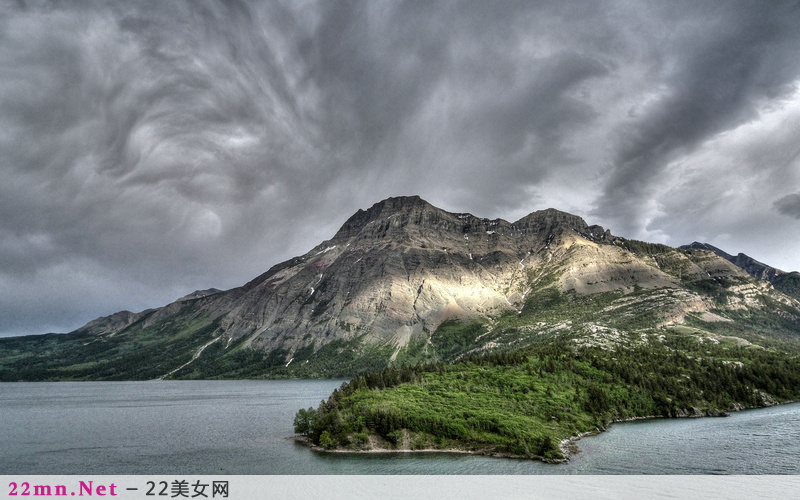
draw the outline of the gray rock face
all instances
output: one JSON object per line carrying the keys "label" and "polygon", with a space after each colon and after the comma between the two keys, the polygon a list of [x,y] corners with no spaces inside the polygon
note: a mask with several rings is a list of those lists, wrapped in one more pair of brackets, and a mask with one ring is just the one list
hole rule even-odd
{"label": "gray rock face", "polygon": [[[549,286],[560,291],[587,294],[612,291],[629,292],[639,289],[677,290],[692,280],[732,278],[749,279],[743,269],[707,251],[686,251],[625,240],[596,225],[589,226],[582,218],[552,209],[535,212],[515,222],[481,218],[465,213],[449,213],[413,196],[387,199],[352,215],[332,238],[322,243],[305,254],[279,264],[243,286],[223,292],[212,290],[193,293],[147,316],[148,324],[174,317],[185,321],[186,314],[216,323],[214,335],[228,345],[239,339],[255,349],[285,352],[287,363],[295,351],[314,344],[317,348],[336,339],[361,339],[365,342],[393,346],[397,351],[414,339],[427,339],[444,320],[492,316],[505,311],[520,311],[529,292]],[[689,292],[673,294],[670,317],[677,320],[689,311],[708,311],[710,305]],[[119,313],[86,325],[99,332],[111,333],[136,321],[141,315]]]}
{"label": "gray rock face", "polygon": [[681,249],[701,249],[711,251],[717,255],[724,258],[735,265],[743,269],[750,275],[756,278],[774,283],[779,276],[786,274],[785,272],[758,261],[743,253],[739,253],[735,256],[729,254],[718,248],[706,243],[693,242],[692,244],[679,247]]}
{"label": "gray rock face", "polygon": [[416,197],[386,199],[365,211],[359,211],[347,221],[332,239],[324,242],[305,255],[279,265],[246,285],[235,313],[226,315],[223,329],[231,338],[249,334],[252,346],[265,349],[296,343],[299,336],[310,336],[305,341],[365,336],[373,342],[393,342],[399,349],[413,337],[426,335],[447,319],[466,318],[515,307],[526,291],[513,282],[522,283],[528,269],[545,261],[544,249],[557,247],[568,234],[591,233],[581,218],[553,210],[538,212],[512,224],[500,219],[492,220],[445,212]]}
{"label": "gray rock face", "polygon": [[[290,351],[314,341],[321,342],[365,336],[369,342],[390,343],[400,349],[413,338],[425,338],[445,320],[471,318],[521,308],[525,297],[536,284],[587,293],[638,287],[674,286],[674,279],[646,263],[631,265],[629,253],[611,243],[616,239],[599,226],[588,226],[582,218],[552,209],[535,212],[514,223],[443,211],[416,197],[389,198],[351,217],[332,239],[324,242],[306,254],[277,266],[243,287],[234,310],[224,315],[222,333],[234,340],[246,334],[250,346],[267,350],[281,347]],[[589,267],[577,263],[591,260]]]}

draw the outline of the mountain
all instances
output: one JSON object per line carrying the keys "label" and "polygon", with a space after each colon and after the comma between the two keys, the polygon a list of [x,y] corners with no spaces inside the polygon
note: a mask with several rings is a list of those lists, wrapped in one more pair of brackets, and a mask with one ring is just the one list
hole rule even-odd
{"label": "mountain", "polygon": [[537,211],[513,223],[442,210],[415,196],[386,199],[351,216],[334,236],[303,255],[280,263],[241,287],[223,291],[213,289],[195,292],[163,307],[135,313],[125,311],[93,321],[71,333],[0,339],[0,380],[292,377],[348,376],[393,365],[456,360],[473,354],[508,351],[557,335],[572,335],[577,343],[601,343],[631,332],[655,333],[680,327],[693,335],[711,339],[733,334],[743,342],[758,343],[765,339],[792,339],[799,333],[800,303],[707,248],[679,249],[622,238],[579,217],[552,209]]}
{"label": "mountain", "polygon": [[800,273],[796,272],[787,272],[780,270],[758,261],[743,253],[738,253],[735,257],[718,248],[706,243],[694,242],[689,245],[685,245],[678,248],[685,250],[690,249],[700,249],[709,250],[719,256],[724,258],[735,265],[745,270],[749,275],[769,282],[778,290],[788,295],[800,300]]}
{"label": "mountain", "polygon": [[740,253],[735,256],[729,254],[718,248],[706,243],[693,242],[693,243],[679,247],[681,249],[698,249],[709,250],[739,267],[743,269],[751,276],[771,282],[778,276],[785,274],[785,272],[772,267],[760,262],[745,254]]}

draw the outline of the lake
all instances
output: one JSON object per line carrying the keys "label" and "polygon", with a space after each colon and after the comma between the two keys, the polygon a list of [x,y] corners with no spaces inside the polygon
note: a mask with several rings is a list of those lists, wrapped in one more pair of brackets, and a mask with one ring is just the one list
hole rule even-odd
{"label": "lake", "polygon": [[343,381],[197,381],[0,383],[0,474],[406,474],[800,474],[800,403],[740,412],[724,418],[650,420],[615,424],[608,431],[579,441],[580,452],[566,465],[552,465],[530,460],[513,460],[458,454],[318,454],[289,439],[296,410],[316,405]]}

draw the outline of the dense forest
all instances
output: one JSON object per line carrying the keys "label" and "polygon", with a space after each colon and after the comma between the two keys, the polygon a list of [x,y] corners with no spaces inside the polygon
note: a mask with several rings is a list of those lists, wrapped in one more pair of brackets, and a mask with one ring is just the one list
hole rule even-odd
{"label": "dense forest", "polygon": [[746,345],[733,340],[716,343],[680,332],[668,331],[659,335],[638,335],[635,342],[613,348],[583,345],[567,335],[519,350],[471,357],[450,364],[440,363],[394,367],[354,377],[316,408],[300,409],[295,419],[295,431],[319,447],[330,449],[364,450],[374,447],[389,449],[459,449],[483,453],[557,461],[565,458],[559,443],[569,437],[606,428],[613,421],[641,417],[721,416],[732,410],[800,399],[800,356]]}

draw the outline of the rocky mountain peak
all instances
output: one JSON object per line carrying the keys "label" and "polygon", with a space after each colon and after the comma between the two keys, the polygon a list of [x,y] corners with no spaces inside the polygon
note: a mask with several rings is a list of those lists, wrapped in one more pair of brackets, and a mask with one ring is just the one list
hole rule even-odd
{"label": "rocky mountain peak", "polygon": [[534,212],[511,224],[501,219],[490,220],[467,213],[451,213],[438,208],[417,196],[388,198],[375,204],[367,210],[359,210],[344,223],[334,238],[350,238],[367,233],[372,236],[386,237],[389,233],[395,234],[392,228],[404,230],[408,226],[414,226],[417,230],[452,231],[467,233],[482,232],[495,226],[507,227],[529,234],[540,234],[545,237],[549,234],[568,229],[584,236],[590,236],[594,239],[610,238],[610,234],[600,226],[589,226],[581,217],[551,208]]}
{"label": "rocky mountain peak", "polygon": [[520,228],[541,230],[552,229],[556,227],[566,227],[581,233],[587,232],[589,227],[581,217],[557,210],[549,207],[548,209],[536,211],[526,216],[513,224]]}
{"label": "rocky mountain peak", "polygon": [[727,260],[732,261],[734,257],[720,249],[707,243],[703,243],[695,241],[688,245],[684,245],[679,247],[681,249],[692,249],[707,250],[711,251]]}
{"label": "rocky mountain peak", "polygon": [[391,197],[376,203],[367,210],[360,209],[346,221],[337,233],[335,238],[350,238],[356,236],[370,224],[379,221],[386,221],[392,217],[402,216],[407,219],[413,219],[421,222],[424,214],[437,214],[445,212],[416,196]]}
{"label": "rocky mountain peak", "polygon": [[727,253],[722,250],[707,243],[693,242],[692,244],[679,247],[681,249],[695,249],[708,250],[725,259],[744,270],[753,277],[774,283],[776,279],[783,275],[787,274],[786,272],[758,261],[743,253],[739,253],[735,256]]}
{"label": "rocky mountain peak", "polygon": [[614,239],[609,230],[605,230],[602,226],[596,225],[589,226],[581,217],[552,208],[534,212],[513,223],[514,227],[526,233],[533,233],[549,239],[565,230],[570,230],[590,240],[610,242]]}

